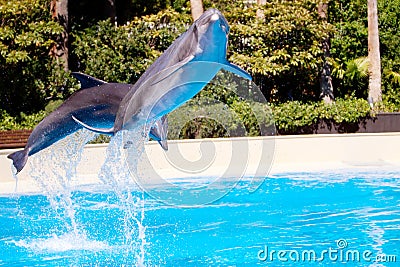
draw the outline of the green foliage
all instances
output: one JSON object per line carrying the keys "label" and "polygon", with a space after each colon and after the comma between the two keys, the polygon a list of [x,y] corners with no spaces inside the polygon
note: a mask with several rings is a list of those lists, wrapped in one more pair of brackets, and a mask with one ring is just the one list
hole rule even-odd
{"label": "green foliage", "polygon": [[[370,109],[365,100],[357,99],[366,97],[368,78],[366,74],[367,60],[367,1],[355,0],[328,1],[328,21],[318,17],[318,0],[270,0],[264,7],[232,0],[204,1],[205,8],[215,6],[223,11],[231,26],[228,59],[250,72],[268,100],[274,103],[272,107],[278,129],[292,131],[320,120],[351,123],[370,115]],[[26,0],[10,1],[0,0],[0,72],[2,76],[0,80],[0,129],[33,128],[43,116],[51,111],[77,88],[77,84],[49,54],[63,28],[51,19],[48,0]],[[70,56],[78,64],[72,68],[108,81],[134,83],[161,53],[192,23],[188,0],[161,0],[120,0],[117,6],[117,24],[107,21],[97,21],[110,16],[97,16],[98,8],[92,9],[96,14],[86,17],[86,13],[92,11],[83,8],[84,13],[72,15],[72,28]],[[193,99],[192,105],[170,115],[170,133],[177,138],[185,136],[200,136],[204,137],[221,136],[243,132],[251,137],[260,133],[259,118],[254,110],[264,113],[268,108],[259,101],[243,101],[248,98],[232,93],[245,86],[223,74],[219,82],[209,86]],[[383,80],[383,102],[376,106],[374,111],[400,111],[400,30],[400,0],[378,0]],[[331,105],[310,101],[318,99],[320,71],[324,62],[322,41],[330,35],[331,44],[329,63],[333,66],[335,103]],[[211,118],[208,114],[219,114],[224,108],[237,115],[220,119]],[[97,0],[74,1],[80,7],[97,5]],[[269,125],[273,118],[266,118],[260,124]],[[205,114],[202,118],[192,119],[193,114]]]}
{"label": "green foliage", "polygon": [[[117,13],[119,12],[128,22],[131,18],[154,14],[158,13],[166,9],[173,9],[181,13],[185,12],[190,13],[189,1],[183,0],[126,0],[120,1],[117,5]],[[118,7],[120,5],[124,6],[124,10]],[[121,2],[126,2],[124,3],[121,4]]]}
{"label": "green foliage", "polygon": [[190,16],[184,16],[180,15],[175,11],[169,9],[154,15],[144,16],[140,18],[136,18],[128,24],[120,26],[116,26],[109,21],[101,21],[94,26],[83,31],[74,34],[73,53],[79,62],[81,71],[93,76],[109,81],[120,82],[135,83],[141,75],[153,62],[186,28],[190,20]]}
{"label": "green foliage", "polygon": [[326,104],[322,102],[302,103],[298,101],[292,101],[271,106],[272,107],[276,128],[281,132],[288,132],[295,133],[302,127],[311,125],[318,122],[320,120],[332,121],[336,123],[354,123],[367,116],[372,115],[370,107],[367,101],[363,99],[351,98],[347,99],[338,99],[332,104]]}
{"label": "green foliage", "polygon": [[260,127],[268,127],[273,122],[272,117],[266,118],[263,116],[268,108],[264,103],[252,102],[250,108],[250,103],[243,101],[235,101],[229,106],[221,102],[204,102],[204,99],[194,99],[188,104],[168,114],[169,128],[168,139],[202,138],[221,137],[244,136],[261,136]]}
{"label": "green foliage", "polygon": [[206,118],[195,118],[187,123],[181,131],[179,137],[185,139],[211,138],[215,138],[228,137],[227,132],[223,125],[220,124],[216,121],[212,119]]}
{"label": "green foliage", "polygon": [[389,81],[390,79],[393,84],[395,84],[400,85],[400,73],[398,73],[393,71],[389,71],[387,74]]}
{"label": "green foliage", "polygon": [[70,94],[74,87],[73,82],[63,70],[62,66],[58,64],[49,56],[49,52],[57,37],[63,30],[62,26],[52,20],[49,10],[49,1],[45,0],[21,0],[17,1],[8,1],[0,2],[0,16],[1,20],[0,29],[0,72],[3,76],[0,80],[0,90],[1,108],[6,110],[13,115],[17,115],[21,112],[36,112],[43,109],[49,99],[62,98]]}
{"label": "green foliage", "polygon": [[350,61],[346,62],[346,69],[344,73],[343,82],[347,89],[347,94],[356,97],[367,98],[368,80],[368,73],[369,61],[368,57],[361,57]]}
{"label": "green foliage", "polygon": [[4,110],[0,110],[0,122],[1,122],[0,126],[0,130],[11,130],[19,128],[17,126],[16,118],[12,116],[11,116]]}
{"label": "green foliage", "polygon": [[[335,95],[339,97],[355,96],[364,98],[367,96],[368,84],[368,78],[359,71],[360,62],[356,63],[359,58],[365,58],[368,54],[368,43],[367,2],[359,0],[338,0],[329,2],[329,12],[328,19],[336,28],[335,34],[331,40],[331,55],[333,59],[333,67]],[[383,72],[382,81],[384,102],[382,106],[385,110],[389,106],[397,106],[400,95],[400,84],[398,84],[391,73],[398,73],[400,70],[400,55],[399,51],[400,39],[400,33],[398,30],[400,27],[400,0],[383,0],[378,2],[378,11],[380,42],[381,59]]]}
{"label": "green foliage", "polygon": [[12,130],[29,129],[33,129],[47,114],[46,112],[42,111],[41,111],[37,113],[27,115],[27,114],[21,112],[21,113],[16,116],[12,116],[9,114],[4,110],[0,110],[0,130]]}
{"label": "green foliage", "polygon": [[330,1],[328,9],[328,20],[335,25],[336,30],[334,35],[331,39],[331,55],[342,64],[353,59],[367,56],[368,52],[368,41],[367,18],[367,2],[359,0],[337,0],[335,1]]}
{"label": "green foliage", "polygon": [[75,40],[73,44],[73,53],[79,58],[81,71],[93,76],[107,81],[120,82],[129,82],[133,83],[139,78],[141,74],[151,63],[154,59],[155,55],[143,38],[140,38],[140,33],[134,28],[130,29],[127,27],[116,27],[109,21],[101,21],[95,26],[80,33],[74,34]]}
{"label": "green foliage", "polygon": [[226,107],[220,103],[201,103],[196,100],[192,100],[191,102],[176,110],[168,114],[168,139],[202,138],[221,137],[229,136],[228,132],[235,130],[235,119],[229,116],[216,118],[214,114],[219,114]]}
{"label": "green foliage", "polygon": [[[173,112],[168,116],[170,128],[169,139],[188,138],[238,136],[256,136],[260,135],[259,126],[269,126],[273,121],[277,130],[280,134],[291,133],[297,133],[301,132],[301,128],[310,126],[320,121],[334,122],[338,124],[345,123],[349,124],[353,123],[357,123],[363,119],[374,115],[367,101],[363,99],[355,98],[350,98],[346,99],[338,99],[332,104],[326,104],[323,102],[313,102],[305,103],[298,101],[290,101],[278,104],[274,104],[269,107],[266,104],[253,102],[250,109],[245,101],[233,102],[231,106],[227,107],[219,103],[194,103],[189,106],[185,106]],[[271,114],[273,118],[264,117],[264,120],[260,120],[254,119],[258,109],[264,109],[263,114]],[[224,108],[237,115],[236,117],[232,117],[226,116],[221,112]],[[391,111],[397,111],[392,107],[385,107]],[[194,114],[201,114],[201,116],[193,118]],[[214,114],[220,114],[218,117]]]}
{"label": "green foliage", "polygon": [[[224,14],[231,25],[229,48],[229,59],[252,73],[257,84],[261,86],[263,92],[269,99],[274,101],[288,98],[307,99],[319,97],[319,73],[323,62],[321,41],[333,31],[332,25],[318,18],[317,6],[319,2],[315,0],[311,1],[298,0],[294,1],[281,1],[275,0],[262,7],[252,6],[245,9],[240,1],[232,2],[225,6]],[[135,82],[149,65],[185,30],[192,21],[186,9],[181,14],[170,8],[153,15],[143,16],[135,19],[123,26],[116,26],[110,22],[100,22],[95,26],[83,32],[74,33],[73,51],[80,65],[80,70],[105,80],[125,82]],[[265,18],[261,20],[256,18],[257,8],[262,8]]]}
{"label": "green foliage", "polygon": [[[280,133],[297,133],[301,127],[309,126],[319,121],[323,120],[338,123],[356,123],[365,118],[374,115],[369,106],[368,102],[363,99],[354,98],[344,99],[338,99],[331,105],[320,102],[303,103],[299,101],[290,101],[278,104],[274,104],[270,107],[263,103],[255,102],[249,103],[239,99],[234,101],[229,105],[222,102],[201,102],[205,99],[196,97],[187,104],[168,115],[169,125],[168,139],[196,138],[215,137],[242,136],[256,136],[260,135],[260,127],[268,127],[273,122]],[[17,116],[11,116],[5,110],[0,110],[0,130],[33,129],[48,113],[44,112],[40,112],[36,114],[28,115],[22,113]],[[400,105],[395,106],[392,102],[388,103],[384,101],[377,108],[382,111],[389,112],[400,112]],[[109,141],[109,137],[105,136],[100,136],[95,142],[100,143]],[[206,90],[212,91],[212,88]],[[261,114],[264,116],[257,116]],[[271,117],[265,115],[271,115]]]}
{"label": "green foliage", "polygon": [[317,122],[318,118],[318,114],[316,111],[317,103],[304,104],[298,101],[292,101],[272,106],[276,126],[278,129],[286,131],[295,131],[298,127],[310,125]]}
{"label": "green foliage", "polygon": [[269,127],[274,124],[271,112],[268,108],[262,95],[257,95],[253,84],[246,80],[227,71],[221,71],[216,76],[207,86],[188,102],[178,109],[168,115],[169,125],[169,138],[188,138],[238,136],[258,136],[267,132]]}
{"label": "green foliage", "polygon": [[379,24],[380,44],[381,56],[383,60],[383,69],[391,69],[398,72],[400,71],[400,52],[399,48],[400,40],[400,34],[399,30],[400,26],[400,0],[379,0],[378,3],[378,14]]}
{"label": "green foliage", "polygon": [[[290,0],[286,1],[274,0],[263,6],[252,5],[245,7],[242,1],[238,1],[225,11],[225,15],[231,26],[229,49],[229,59],[233,62],[250,72],[255,78],[255,82],[260,86],[263,92],[270,101],[278,101],[290,99],[316,99],[319,95],[319,75],[323,62],[322,41],[332,33],[334,29],[331,24],[319,18],[318,13],[318,7],[319,1]],[[263,12],[263,18],[257,18],[257,12]]]}

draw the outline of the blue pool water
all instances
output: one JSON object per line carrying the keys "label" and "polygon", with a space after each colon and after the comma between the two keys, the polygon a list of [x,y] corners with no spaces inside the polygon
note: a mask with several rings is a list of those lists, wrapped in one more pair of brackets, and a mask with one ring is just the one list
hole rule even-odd
{"label": "blue pool water", "polygon": [[[400,266],[400,172],[379,170],[357,171],[344,170],[333,172],[307,173],[285,173],[268,177],[255,193],[248,192],[248,181],[242,181],[225,196],[211,204],[192,208],[173,207],[156,201],[148,194],[131,187],[130,193],[124,193],[127,201],[121,204],[121,196],[103,185],[77,188],[66,195],[56,195],[51,198],[40,195],[16,195],[0,196],[0,266],[223,266],[321,266],[340,265],[347,261],[347,266]],[[227,181],[224,186],[233,187]]]}

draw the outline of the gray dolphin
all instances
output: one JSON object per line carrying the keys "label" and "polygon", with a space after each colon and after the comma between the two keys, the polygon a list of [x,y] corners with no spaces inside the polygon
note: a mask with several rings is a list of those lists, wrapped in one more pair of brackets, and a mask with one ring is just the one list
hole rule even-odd
{"label": "gray dolphin", "polygon": [[113,127],[107,128],[92,127],[84,122],[81,117],[73,115],[73,119],[84,127],[95,132],[108,134],[117,132],[124,128],[137,127],[141,124],[151,123],[158,120],[163,116],[177,108],[198,93],[222,68],[227,70],[247,79],[251,80],[251,76],[247,72],[228,62],[226,57],[229,26],[224,16],[217,9],[209,9],[193,23],[189,29],[173,42],[171,46],[150,66],[124,98],[121,103]]}
{"label": "gray dolphin", "polygon": [[[109,127],[113,125],[121,102],[128,92],[132,90],[134,86],[130,84],[114,83],[107,83],[87,75],[79,73],[72,73],[83,84],[82,89],[76,92],[65,101],[55,110],[42,120],[33,130],[24,149],[13,153],[7,156],[13,160],[13,164],[17,171],[17,173],[21,171],[27,162],[28,157],[48,147],[59,140],[81,129],[81,125],[76,123],[71,116],[78,116],[84,118],[84,122],[95,127]],[[164,149],[167,149],[166,137],[167,133],[167,123],[166,118],[162,118],[151,128],[150,135],[153,139],[157,140]]]}
{"label": "gray dolphin", "polygon": [[[149,133],[149,137],[158,142],[164,150],[168,150],[167,136],[168,134],[168,120],[165,114],[161,119],[155,122],[151,128]],[[71,72],[72,76],[79,80],[81,85],[81,89],[85,89],[93,87],[100,86],[108,82],[98,79],[86,74],[78,72]],[[131,84],[119,83],[113,83],[117,86],[119,90],[127,91],[134,90]]]}

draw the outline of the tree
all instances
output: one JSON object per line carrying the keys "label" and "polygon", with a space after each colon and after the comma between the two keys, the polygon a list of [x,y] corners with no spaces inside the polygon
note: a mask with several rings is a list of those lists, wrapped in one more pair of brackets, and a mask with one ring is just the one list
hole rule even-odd
{"label": "tree", "polygon": [[68,71],[68,31],[69,33],[68,24],[68,0],[52,0],[50,9],[51,9],[52,18],[56,21],[63,27],[63,31],[58,37],[56,43],[51,50],[51,55],[60,61],[58,62],[64,66],[64,70]]}
{"label": "tree", "polygon": [[191,24],[191,16],[188,14],[180,14],[170,8],[153,15],[149,15],[135,18],[128,24],[116,26],[109,20],[99,22],[95,25],[80,32],[73,33],[74,42],[71,44],[72,51],[71,55],[77,59],[80,68],[78,70],[101,79],[108,81],[135,83],[144,72],[163,51],[165,51],[174,40],[187,29],[187,25]]}
{"label": "tree", "polygon": [[202,14],[204,11],[203,4],[202,0],[190,0],[191,10],[192,17],[194,21],[198,19]]}
{"label": "tree", "polygon": [[[321,93],[321,97],[325,103],[331,103],[334,99],[332,80],[331,71],[331,67],[328,60],[330,56],[330,38],[328,34],[322,41],[322,45],[324,53],[324,61],[321,73],[320,81]],[[327,11],[328,7],[328,3],[320,3],[318,6],[318,14],[321,19],[327,21],[328,12]]]}
{"label": "tree", "polygon": [[[228,57],[230,61],[240,66],[252,74],[254,81],[261,89],[267,99],[271,102],[293,100],[302,100],[306,101],[319,99],[320,93],[319,76],[324,63],[324,53],[321,44],[333,31],[333,26],[326,21],[319,18],[318,13],[318,0],[309,1],[299,0],[271,0],[262,5],[252,5],[246,6],[240,1],[234,2],[224,14],[231,26],[229,41]],[[260,14],[260,9],[264,15],[264,19],[259,19],[256,13]]]}
{"label": "tree", "polygon": [[379,42],[378,18],[377,5],[377,0],[368,0],[368,46],[369,68],[369,85],[368,100],[371,105],[382,100],[381,77],[381,66]]}
{"label": "tree", "polygon": [[0,2],[0,71],[1,75],[0,84],[0,109],[4,109],[12,115],[17,115],[21,112],[27,112],[29,113],[42,110],[50,99],[56,99],[70,93],[68,85],[65,82],[65,77],[62,67],[58,66],[49,55],[50,50],[56,42],[56,38],[65,30],[59,24],[52,19],[49,8],[50,2],[47,0],[22,0],[18,1],[8,1]]}

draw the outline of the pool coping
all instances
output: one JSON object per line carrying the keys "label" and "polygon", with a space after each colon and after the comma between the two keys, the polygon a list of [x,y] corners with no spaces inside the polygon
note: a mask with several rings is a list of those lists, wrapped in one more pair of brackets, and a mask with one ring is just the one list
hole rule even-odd
{"label": "pool coping", "polygon": [[[400,172],[400,133],[367,133],[343,134],[295,135],[267,137],[249,137],[209,139],[175,140],[169,141],[170,148],[176,146],[190,160],[197,160],[201,154],[200,145],[205,143],[212,144],[217,152],[212,166],[200,174],[203,176],[217,176],[224,172],[230,160],[224,155],[229,147],[241,144],[248,150],[247,163],[245,170],[239,169],[240,175],[251,176],[257,173],[263,145],[274,147],[273,152],[269,151],[273,158],[268,158],[263,171],[269,169],[269,175],[288,172],[310,172],[331,170],[348,169],[355,171],[374,169],[388,169]],[[14,178],[11,171],[11,161],[6,156],[19,149],[2,149],[0,153],[0,194],[27,193],[41,192],[30,176],[30,163],[25,167],[18,176],[18,187],[16,191]],[[98,144],[96,145],[86,145],[80,163],[77,168],[77,178],[75,185],[99,184],[97,175],[104,161],[106,150],[108,144]],[[156,170],[158,176],[166,179],[177,177],[184,179],[199,175],[180,171],[175,169],[168,160],[168,154],[165,154],[156,142],[147,142],[146,147],[146,153],[156,162],[152,168]]]}

